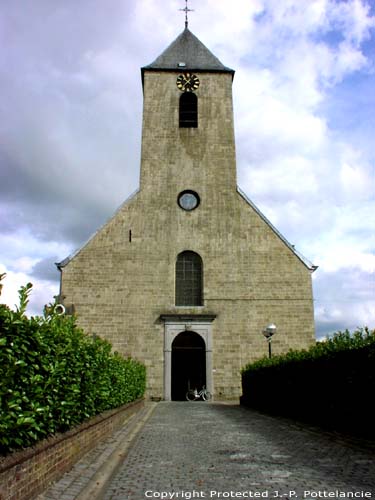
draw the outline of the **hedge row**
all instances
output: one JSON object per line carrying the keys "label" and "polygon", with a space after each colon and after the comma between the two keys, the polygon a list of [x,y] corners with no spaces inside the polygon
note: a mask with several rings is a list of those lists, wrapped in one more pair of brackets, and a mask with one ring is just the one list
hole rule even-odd
{"label": "hedge row", "polygon": [[4,455],[18,448],[32,445],[37,441],[57,432],[63,432],[91,417],[106,410],[112,409],[139,398],[143,396],[145,389],[145,366],[133,359],[125,359],[117,353],[111,353],[111,344],[99,338],[90,338],[76,325],[75,317],[55,315],[53,306],[46,308],[44,317],[26,317],[25,313],[31,284],[20,289],[20,305],[14,311],[4,305],[0,306],[0,453]]}
{"label": "hedge row", "polygon": [[308,350],[291,351],[284,355],[261,359],[245,367],[242,371],[242,379],[243,395],[241,399],[242,404],[264,411],[305,421],[334,430],[375,438],[375,411],[372,399],[375,392],[375,332],[363,327],[352,333],[348,331],[336,333],[333,337],[318,343]]}

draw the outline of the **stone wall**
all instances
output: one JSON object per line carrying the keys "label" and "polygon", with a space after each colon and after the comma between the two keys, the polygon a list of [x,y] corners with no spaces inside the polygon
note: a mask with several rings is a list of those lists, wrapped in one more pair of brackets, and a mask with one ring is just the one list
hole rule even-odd
{"label": "stone wall", "polygon": [[144,401],[140,400],[107,412],[91,419],[77,427],[65,433],[54,436],[39,443],[33,447],[16,452],[4,458],[0,458],[0,500],[26,500],[35,498],[38,494],[45,490],[49,484],[57,480],[66,472],[85,454],[96,446],[99,441],[107,437],[122,426],[133,414],[142,408]]}

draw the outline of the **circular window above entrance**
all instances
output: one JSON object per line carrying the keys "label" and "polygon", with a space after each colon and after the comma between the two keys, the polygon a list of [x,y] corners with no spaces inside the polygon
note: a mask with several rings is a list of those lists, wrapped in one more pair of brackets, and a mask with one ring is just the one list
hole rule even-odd
{"label": "circular window above entrance", "polygon": [[200,200],[199,195],[195,192],[190,190],[186,190],[182,192],[181,192],[178,197],[178,205],[183,209],[187,211],[191,211],[198,207],[200,202]]}

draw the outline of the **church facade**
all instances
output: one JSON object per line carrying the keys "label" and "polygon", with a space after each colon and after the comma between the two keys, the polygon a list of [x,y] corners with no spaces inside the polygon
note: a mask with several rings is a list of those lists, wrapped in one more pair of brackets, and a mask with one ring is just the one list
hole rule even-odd
{"label": "church facade", "polygon": [[237,186],[232,96],[233,70],[223,65],[187,28],[151,65],[141,68],[144,97],[140,186],[138,191],[124,203],[110,220],[76,253],[58,264],[61,274],[61,295],[67,308],[73,305],[79,322],[87,333],[108,339],[119,353],[139,359],[146,364],[148,381],[147,396],[156,399],[183,399],[187,390],[205,385],[217,400],[238,398],[241,394],[240,371],[245,364],[268,353],[267,342],[261,333],[268,324],[274,323],[278,330],[272,341],[273,353],[278,354],[293,348],[306,348],[315,341],[311,273],[316,269],[292,247]]}

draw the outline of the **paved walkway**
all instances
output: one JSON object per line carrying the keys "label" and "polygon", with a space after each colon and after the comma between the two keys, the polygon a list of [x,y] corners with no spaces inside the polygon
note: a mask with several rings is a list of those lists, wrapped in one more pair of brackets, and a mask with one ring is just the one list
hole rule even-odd
{"label": "paved walkway", "polygon": [[[141,417],[146,418],[146,412],[154,411],[137,434],[123,461],[99,497],[108,500],[142,500],[146,498],[186,499],[197,498],[281,498],[287,500],[321,498],[375,498],[375,458],[373,450],[360,447],[330,434],[317,432],[286,420],[269,417],[235,405],[208,403],[163,402],[145,409]],[[39,498],[47,500],[69,500],[96,497],[92,494],[84,496],[78,492],[90,478],[89,470],[91,466],[91,482],[95,481],[95,463],[99,460],[105,463],[105,455],[109,456],[124,431],[120,431],[117,435],[84,458],[77,466],[52,488]]]}

